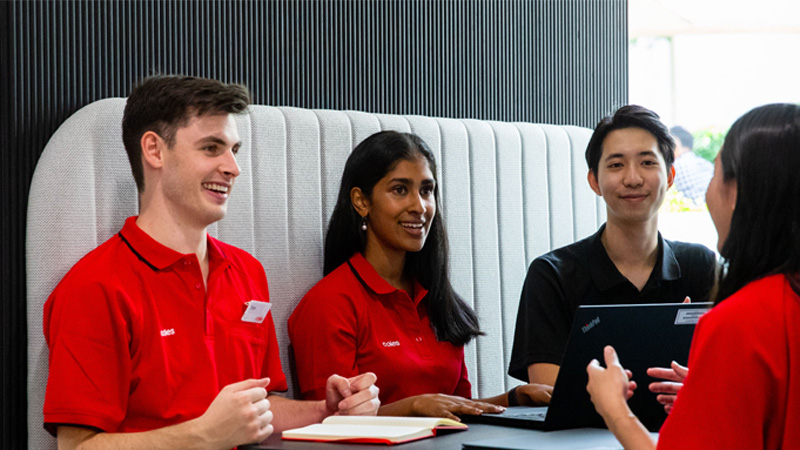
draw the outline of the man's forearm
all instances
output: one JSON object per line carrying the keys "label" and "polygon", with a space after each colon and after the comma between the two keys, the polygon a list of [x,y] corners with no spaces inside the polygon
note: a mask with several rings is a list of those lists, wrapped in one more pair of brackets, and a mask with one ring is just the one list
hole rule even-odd
{"label": "man's forearm", "polygon": [[304,426],[315,423],[319,423],[330,414],[327,410],[324,400],[314,401],[290,400],[276,395],[270,395],[268,398],[272,406],[273,416],[272,424],[275,432],[281,432],[285,430]]}
{"label": "man's forearm", "polygon": [[195,420],[151,431],[131,433],[113,433],[99,432],[87,428],[68,426],[58,426],[58,450],[161,450],[177,449],[196,450],[212,450],[230,448],[221,443],[213,443],[210,438],[204,437]]}

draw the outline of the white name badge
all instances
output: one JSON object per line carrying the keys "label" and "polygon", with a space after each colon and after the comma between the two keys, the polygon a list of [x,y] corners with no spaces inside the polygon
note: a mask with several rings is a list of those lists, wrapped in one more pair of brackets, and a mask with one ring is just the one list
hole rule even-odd
{"label": "white name badge", "polygon": [[263,322],[271,307],[271,303],[254,300],[250,300],[252,301],[246,302],[247,308],[244,313],[241,320],[245,322],[255,323],[259,324]]}

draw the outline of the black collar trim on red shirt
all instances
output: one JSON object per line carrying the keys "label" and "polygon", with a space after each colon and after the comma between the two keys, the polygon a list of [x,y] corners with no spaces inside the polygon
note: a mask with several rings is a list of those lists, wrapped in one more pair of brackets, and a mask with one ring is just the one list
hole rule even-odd
{"label": "black collar trim on red shirt", "polygon": [[349,260],[346,262],[349,267],[354,275],[361,284],[368,287],[369,286],[361,276]]}
{"label": "black collar trim on red shirt", "polygon": [[125,237],[122,233],[122,231],[118,232],[118,234],[121,239],[136,256],[140,260],[150,267],[154,271],[159,271],[159,269],[142,256]]}

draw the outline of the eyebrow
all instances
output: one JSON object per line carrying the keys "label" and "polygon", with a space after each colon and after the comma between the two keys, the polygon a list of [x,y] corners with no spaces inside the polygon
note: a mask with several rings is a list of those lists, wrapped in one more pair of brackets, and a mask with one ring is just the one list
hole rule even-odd
{"label": "eyebrow", "polygon": [[[223,146],[228,145],[226,141],[216,136],[206,136],[197,140],[194,144],[211,143],[215,143]],[[239,141],[235,143],[231,146],[235,148],[237,147],[241,147],[243,141]]]}
{"label": "eyebrow", "polygon": [[[647,149],[649,150],[643,150],[638,153],[637,152],[637,156],[657,156],[657,155],[656,151]],[[616,153],[608,155],[603,160],[607,160],[615,158],[619,158],[623,157],[623,153]]]}
{"label": "eyebrow", "polygon": [[[406,184],[412,184],[412,180],[408,178],[393,178],[389,180],[390,184],[392,182],[400,182]],[[422,179],[422,184],[434,184],[435,186],[435,180],[432,178],[427,178],[423,180]]]}

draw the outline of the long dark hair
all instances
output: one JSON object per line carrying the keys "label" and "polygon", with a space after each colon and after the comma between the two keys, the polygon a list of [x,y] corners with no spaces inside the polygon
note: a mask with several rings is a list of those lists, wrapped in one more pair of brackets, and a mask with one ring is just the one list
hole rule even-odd
{"label": "long dark hair", "polygon": [[772,274],[795,275],[800,269],[800,160],[800,106],[793,104],[769,104],[751,110],[735,122],[726,136],[720,155],[724,181],[735,180],[737,184],[737,196],[728,236],[720,250],[724,261],[716,302],[722,301],[751,281]]}
{"label": "long dark hair", "polygon": [[[436,164],[433,154],[427,144],[419,137],[413,134],[393,131],[384,131],[373,134],[358,145],[347,159],[341,181],[337,202],[331,218],[325,240],[324,271],[325,276],[345,262],[357,252],[364,252],[366,244],[366,234],[361,231],[361,217],[352,206],[350,194],[353,187],[358,187],[367,198],[371,198],[374,186],[402,160],[413,160],[420,155],[426,158],[431,171],[436,179]],[[419,252],[409,252],[406,256],[404,272],[415,279],[428,290],[426,307],[431,324],[439,341],[448,341],[456,345],[464,345],[474,337],[481,335],[476,314],[453,289],[449,277],[449,247],[440,205],[437,181],[434,190],[436,212],[425,244]]]}

